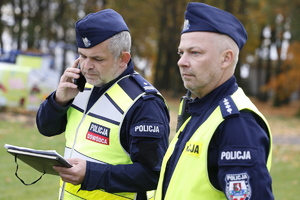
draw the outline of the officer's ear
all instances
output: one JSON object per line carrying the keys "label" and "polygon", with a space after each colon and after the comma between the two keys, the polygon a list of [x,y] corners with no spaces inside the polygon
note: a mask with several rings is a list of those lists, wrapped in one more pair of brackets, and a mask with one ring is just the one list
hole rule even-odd
{"label": "officer's ear", "polygon": [[123,67],[127,66],[128,63],[131,57],[131,54],[128,52],[122,52],[120,58],[120,66]]}
{"label": "officer's ear", "polygon": [[224,69],[228,67],[228,66],[232,66],[232,62],[234,61],[234,54],[233,50],[229,49],[227,49],[223,51],[222,56],[222,68]]}

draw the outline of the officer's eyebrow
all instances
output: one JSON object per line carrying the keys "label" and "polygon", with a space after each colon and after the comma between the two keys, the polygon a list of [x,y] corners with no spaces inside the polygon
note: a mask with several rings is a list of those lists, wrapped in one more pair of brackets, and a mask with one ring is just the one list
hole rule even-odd
{"label": "officer's eyebrow", "polygon": [[88,56],[83,53],[79,51],[78,50],[79,55],[83,57],[88,57],[94,59],[102,59],[105,57],[98,55],[96,55]]}

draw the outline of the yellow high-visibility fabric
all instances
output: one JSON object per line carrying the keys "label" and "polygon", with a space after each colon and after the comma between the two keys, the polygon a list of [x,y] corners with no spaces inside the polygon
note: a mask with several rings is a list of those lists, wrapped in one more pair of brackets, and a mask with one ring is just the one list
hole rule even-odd
{"label": "yellow high-visibility fabric", "polygon": [[[172,200],[176,199],[181,200],[209,199],[218,200],[226,200],[225,194],[212,186],[208,177],[207,160],[209,143],[217,127],[222,123],[224,119],[221,112],[220,106],[218,106],[211,114],[205,122],[203,122],[195,132],[187,143],[178,161],[168,186],[164,200]],[[272,138],[270,129],[266,120],[263,116],[240,88],[231,96],[239,111],[240,110],[247,109],[251,110],[261,117],[267,126],[269,131],[270,143],[270,147],[267,165],[268,170],[270,171],[272,154]],[[156,191],[155,200],[162,200],[162,191],[163,181],[168,161],[173,153],[176,144],[178,140],[178,136],[185,127],[191,118],[191,117],[185,121],[185,122],[178,131],[171,142],[163,160],[158,186]]]}

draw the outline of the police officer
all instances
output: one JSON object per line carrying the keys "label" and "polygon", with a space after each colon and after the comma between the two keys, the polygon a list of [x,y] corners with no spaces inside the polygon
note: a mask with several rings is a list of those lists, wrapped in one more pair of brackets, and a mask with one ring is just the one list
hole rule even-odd
{"label": "police officer", "polygon": [[197,199],[226,200],[274,199],[271,186],[270,167],[271,163],[272,143],[271,133],[267,121],[238,85],[233,74],[237,63],[239,53],[247,39],[247,34],[242,24],[231,14],[217,8],[201,3],[188,3],[185,15],[185,19],[178,51],[180,57],[178,64],[183,82],[185,87],[193,93],[195,97],[188,105],[188,111],[190,116],[179,129],[171,142],[164,158],[155,200],[193,200]]}
{"label": "police officer", "polygon": [[[96,13],[92,13],[77,22],[75,26],[79,57],[72,66],[66,69],[57,88],[41,105],[37,114],[37,125],[40,133],[46,136],[53,136],[65,132],[66,141],[65,156],[73,166],[72,168],[54,167],[59,173],[62,180],[61,185],[60,199],[133,199],[144,200],[152,198],[151,190],[156,190],[162,158],[168,146],[169,124],[169,116],[168,109],[162,96],[151,84],[134,71],[134,66],[130,56],[131,37],[127,26],[120,14],[111,9],[107,9]],[[78,83],[81,71],[87,82],[83,91],[79,93],[78,86],[72,81],[76,79]]]}

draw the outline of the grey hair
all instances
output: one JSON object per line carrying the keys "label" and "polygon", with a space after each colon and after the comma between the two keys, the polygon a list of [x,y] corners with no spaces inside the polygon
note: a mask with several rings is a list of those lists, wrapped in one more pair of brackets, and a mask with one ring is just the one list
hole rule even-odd
{"label": "grey hair", "polygon": [[232,50],[234,54],[233,63],[233,67],[235,68],[237,64],[239,56],[239,50],[238,46],[234,41],[232,38],[227,35],[223,34],[216,34],[219,35],[218,40],[217,38],[214,42],[218,45],[220,51],[223,51],[227,49],[231,49]]}
{"label": "grey hair", "polygon": [[129,32],[127,31],[123,31],[115,35],[109,39],[108,47],[109,51],[113,54],[115,59],[116,59],[120,56],[122,52],[129,52],[130,54],[131,46],[131,36]]}

